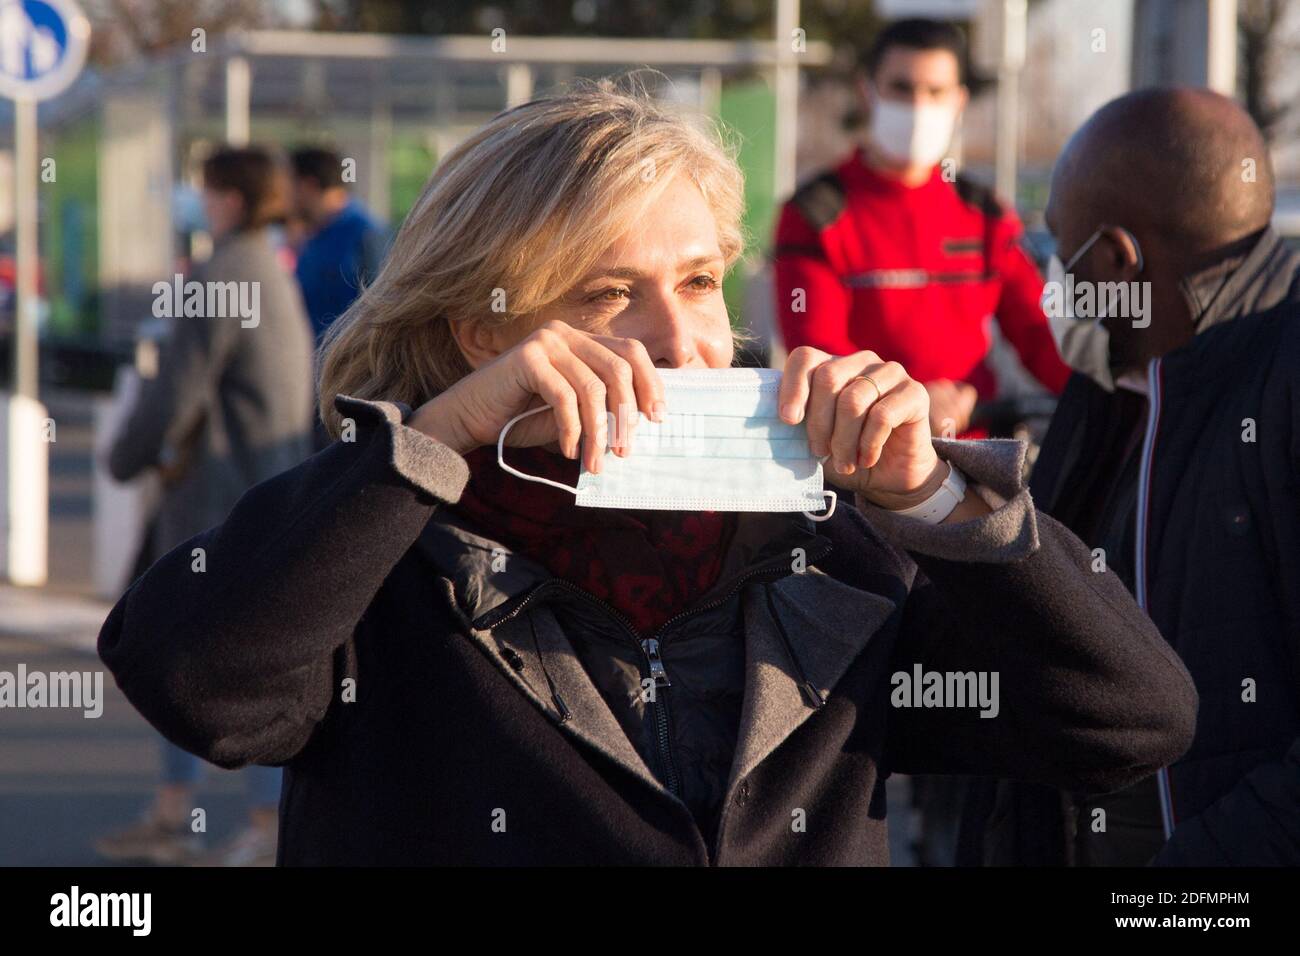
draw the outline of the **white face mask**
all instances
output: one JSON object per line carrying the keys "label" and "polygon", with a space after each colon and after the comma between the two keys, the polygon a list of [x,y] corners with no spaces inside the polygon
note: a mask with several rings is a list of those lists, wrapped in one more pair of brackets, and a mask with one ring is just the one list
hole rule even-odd
{"label": "white face mask", "polygon": [[877,96],[873,101],[870,125],[870,136],[875,145],[889,158],[900,163],[909,163],[920,166],[933,166],[943,158],[953,136],[957,115],[956,108],[934,104],[917,105],[901,103]]}
{"label": "white face mask", "polygon": [[[1071,369],[1086,375],[1107,391],[1114,391],[1115,385],[1109,359],[1109,333],[1099,319],[1078,318],[1074,311],[1073,295],[1062,295],[1063,309],[1044,309],[1053,337],[1063,360]],[[1067,269],[1054,252],[1049,259],[1046,282],[1057,283],[1057,289],[1066,289]]]}
{"label": "white face mask", "polygon": [[[811,454],[804,424],[791,425],[780,420],[777,406],[781,372],[773,369],[731,368],[727,369],[659,369],[667,409],[660,424],[641,417],[635,429],[631,453],[623,458],[606,449],[599,474],[583,470],[576,487],[520,472],[504,461],[504,438],[509,429],[522,418],[547,410],[547,406],[532,409],[507,421],[498,439],[498,464],[511,475],[573,492],[580,507],[694,511],[806,512],[814,521],[827,520],[834,512],[837,492],[823,488],[822,460]],[[608,435],[617,434],[611,412]],[[825,515],[807,513],[826,506],[830,505]]]}
{"label": "white face mask", "polygon": [[[1115,391],[1115,382],[1110,360],[1110,333],[1100,320],[1107,317],[1107,297],[1097,295],[1097,314],[1095,318],[1076,316],[1074,307],[1073,284],[1068,272],[1102,235],[1103,227],[1099,227],[1080,247],[1066,264],[1054,253],[1050,256],[1043,296],[1043,309],[1062,358],[1069,367],[1087,376],[1107,391]],[[1138,272],[1143,271],[1144,263],[1140,246],[1131,232],[1124,230],[1136,251]],[[1047,307],[1048,291],[1054,285],[1059,295],[1057,299],[1062,307],[1056,310]]]}

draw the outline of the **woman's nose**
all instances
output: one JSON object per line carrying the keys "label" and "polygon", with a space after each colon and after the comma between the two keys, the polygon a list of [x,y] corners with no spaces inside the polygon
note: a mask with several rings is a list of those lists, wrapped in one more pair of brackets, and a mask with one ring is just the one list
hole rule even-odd
{"label": "woman's nose", "polygon": [[702,367],[706,364],[693,353],[681,349],[673,358],[667,357],[657,358],[654,363],[657,368],[673,368]]}
{"label": "woman's nose", "polygon": [[660,303],[649,318],[650,333],[643,341],[656,368],[675,368],[708,365],[703,356],[695,326],[686,308],[672,301]]}

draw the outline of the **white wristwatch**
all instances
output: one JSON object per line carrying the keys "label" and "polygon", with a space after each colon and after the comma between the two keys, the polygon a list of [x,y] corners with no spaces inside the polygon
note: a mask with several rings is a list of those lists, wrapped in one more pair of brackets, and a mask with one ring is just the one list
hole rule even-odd
{"label": "white wristwatch", "polygon": [[919,504],[906,509],[890,511],[894,514],[915,518],[930,524],[938,524],[945,520],[965,498],[967,485],[965,475],[953,464],[949,461],[950,473],[936,492]]}

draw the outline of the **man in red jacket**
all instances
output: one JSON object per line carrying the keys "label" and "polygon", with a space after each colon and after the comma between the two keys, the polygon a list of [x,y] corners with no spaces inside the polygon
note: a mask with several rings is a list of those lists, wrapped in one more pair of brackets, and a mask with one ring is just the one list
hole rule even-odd
{"label": "man in red jacket", "polygon": [[994,316],[1028,371],[1053,393],[1060,393],[1070,373],[1060,358],[1040,305],[1043,279],[1019,243],[1023,229],[1014,211],[999,204],[990,191],[955,175],[955,161],[945,158],[957,118],[969,98],[962,76],[964,45],[961,34],[949,24],[925,20],[900,20],[884,29],[865,58],[860,83],[871,113],[870,140],[838,168],[802,186],[782,211],[776,237],[775,262],[778,318],[786,349],[808,345],[837,355],[868,349],[903,365],[930,390],[933,432],[950,436],[965,431],[977,398],[993,398],[998,386],[985,361],[991,342],[988,320]]}

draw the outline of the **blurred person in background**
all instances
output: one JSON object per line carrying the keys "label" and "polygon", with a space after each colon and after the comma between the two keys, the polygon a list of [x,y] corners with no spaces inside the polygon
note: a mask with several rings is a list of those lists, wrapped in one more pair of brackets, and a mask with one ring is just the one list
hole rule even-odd
{"label": "blurred person in background", "polygon": [[[1187,665],[1201,700],[1195,742],[1179,762],[1125,789],[1091,800],[1030,784],[985,781],[972,789],[963,826],[959,863],[1242,866],[1300,864],[1300,363],[1300,259],[1270,226],[1276,190],[1267,144],[1250,116],[1231,100],[1205,89],[1155,89],[1131,93],[1100,108],[1071,139],[1054,169],[1046,220],[1057,244],[1044,301],[1065,355],[1076,370],[1061,399],[1030,482],[1034,500],[1093,548],[1093,561],[1121,578]],[[1068,275],[1076,292],[1131,286],[1124,298],[1061,299]]]}
{"label": "blurred person in background", "polygon": [[[172,314],[171,330],[162,344],[156,374],[142,382],[141,394],[110,449],[107,467],[116,480],[127,481],[149,468],[159,470],[163,483],[163,497],[148,546],[155,558],[222,520],[246,489],[295,465],[310,454],[313,409],[311,330],[293,278],[282,270],[268,228],[284,211],[285,176],[268,151],[258,148],[220,148],[203,165],[203,203],[214,246],[213,255],[187,278],[206,288],[231,282],[258,307],[255,322],[237,316]],[[95,847],[106,858],[167,864],[269,865],[274,859],[281,770],[260,766],[249,772],[251,806],[248,826],[228,844],[205,856],[200,836],[191,831],[191,814],[203,767],[198,758],[163,740],[163,782],[140,822],[100,838]]]}
{"label": "blurred person in background", "polygon": [[837,355],[865,348],[904,365],[931,393],[931,430],[950,437],[967,431],[975,402],[996,397],[997,382],[985,359],[992,344],[987,321],[993,316],[1027,370],[1050,391],[1059,393],[1070,373],[1058,354],[1039,305],[1043,279],[1021,245],[1022,227],[1014,211],[998,202],[990,190],[954,173],[956,167],[943,162],[967,98],[964,37],[952,24],[910,18],[887,25],[865,56],[858,81],[869,112],[869,140],[841,165],[802,186],[781,211],[775,241],[776,308],[786,349],[808,345]]}
{"label": "blurred person in background", "polygon": [[[388,236],[357,199],[352,196],[343,174],[344,157],[332,150],[304,145],[290,153],[292,176],[292,218],[294,225],[296,257],[294,272],[299,284],[316,341],[320,342],[330,325],[348,310],[364,284],[373,280],[381,267]],[[326,446],[330,439],[320,419],[315,420],[312,446],[317,450]]]}
{"label": "blurred person in background", "polygon": [[[907,18],[885,26],[863,58],[857,81],[868,116],[868,140],[839,166],[802,186],[780,212],[775,242],[776,311],[786,349],[807,345],[837,354],[866,348],[904,365],[929,391],[932,432],[949,437],[983,437],[987,432],[970,427],[976,402],[996,398],[999,385],[987,359],[992,343],[989,324],[993,317],[1027,371],[1052,393],[1060,392],[1068,377],[1039,305],[1043,284],[1039,272],[1021,244],[1023,228],[1013,209],[1002,205],[987,188],[957,174],[954,160],[945,158],[968,98],[966,48],[962,35],[951,23]],[[912,798],[922,816],[916,857],[922,865],[952,863],[965,782],[949,778],[912,780]]]}
{"label": "blurred person in background", "polygon": [[335,151],[317,147],[300,147],[291,152],[293,214],[301,228],[303,237],[299,246],[295,272],[317,342],[332,322],[346,312],[359,293],[362,284],[371,281],[377,273],[382,262],[387,235],[359,201],[352,196],[343,176],[343,158]]}

